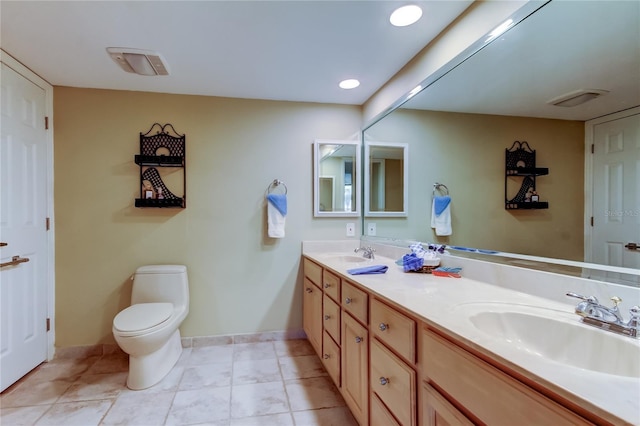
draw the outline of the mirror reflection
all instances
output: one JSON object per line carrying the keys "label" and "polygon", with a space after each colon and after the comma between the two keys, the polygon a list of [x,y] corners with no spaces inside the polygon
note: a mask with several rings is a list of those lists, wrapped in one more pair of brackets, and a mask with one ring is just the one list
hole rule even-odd
{"label": "mirror reflection", "polygon": [[[640,251],[628,250],[628,242],[640,242],[640,230],[638,189],[640,172],[627,170],[640,162],[640,78],[640,2],[569,2],[551,1],[385,117],[365,130],[365,139],[401,141],[411,145],[410,206],[406,220],[378,220],[378,236],[441,242],[453,245],[575,261],[585,261],[640,269]],[[505,210],[505,152],[516,140],[525,141],[536,151],[538,166],[549,168],[549,174],[537,179],[536,188],[541,200],[549,201],[549,209],[514,211]],[[451,193],[452,236],[438,238],[428,224],[430,201],[428,187],[436,181],[446,184]],[[619,167],[620,161],[604,160],[599,163],[591,157],[591,143],[596,153],[618,147],[632,147],[622,156],[634,160]],[[628,229],[614,240],[605,230],[601,238],[589,223],[592,215],[596,228],[600,225],[626,222]],[[581,104],[570,106],[553,104],[583,89],[600,94]],[[618,126],[609,123],[632,120],[624,140]],[[598,256],[592,246],[598,246],[603,255]],[[616,22],[615,29],[602,22]]]}
{"label": "mirror reflection", "polygon": [[314,216],[319,217],[325,216],[334,217],[359,215],[360,193],[358,172],[360,165],[360,146],[359,142],[349,141],[317,140],[314,144]]}
{"label": "mirror reflection", "polygon": [[373,217],[378,216],[394,216],[403,217],[407,215],[408,193],[408,145],[404,143],[367,142],[365,144],[365,156],[366,160],[365,169],[365,216]]}

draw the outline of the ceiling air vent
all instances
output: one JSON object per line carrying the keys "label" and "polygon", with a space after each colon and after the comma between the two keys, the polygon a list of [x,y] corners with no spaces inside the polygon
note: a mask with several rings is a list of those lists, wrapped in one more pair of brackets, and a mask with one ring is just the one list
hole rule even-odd
{"label": "ceiling air vent", "polygon": [[553,99],[546,103],[557,106],[566,107],[571,107],[579,105],[608,93],[609,92],[605,90],[593,89],[581,89],[560,96]]}
{"label": "ceiling air vent", "polygon": [[110,56],[121,68],[127,72],[148,76],[163,75],[169,75],[168,69],[163,60],[162,56],[156,52],[138,49],[110,47],[106,49]]}

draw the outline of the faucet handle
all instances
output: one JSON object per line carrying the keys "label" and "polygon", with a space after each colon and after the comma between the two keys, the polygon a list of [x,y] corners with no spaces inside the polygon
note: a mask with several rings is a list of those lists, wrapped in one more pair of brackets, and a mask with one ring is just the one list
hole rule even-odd
{"label": "faucet handle", "polygon": [[596,297],[594,296],[585,296],[572,292],[567,292],[566,295],[567,296],[575,298],[582,300],[586,302],[594,303],[598,304],[599,303]]}
{"label": "faucet handle", "polygon": [[620,302],[622,302],[622,300],[621,298],[617,296],[614,296],[609,299],[614,303],[614,307],[617,307]]}

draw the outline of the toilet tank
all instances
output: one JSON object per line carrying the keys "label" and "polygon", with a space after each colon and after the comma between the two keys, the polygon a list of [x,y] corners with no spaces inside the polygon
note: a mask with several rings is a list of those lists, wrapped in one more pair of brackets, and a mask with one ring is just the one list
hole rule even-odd
{"label": "toilet tank", "polygon": [[136,271],[133,280],[131,304],[161,302],[173,303],[175,305],[188,305],[189,301],[189,293],[187,271],[186,266],[182,265],[149,265],[140,267]]}

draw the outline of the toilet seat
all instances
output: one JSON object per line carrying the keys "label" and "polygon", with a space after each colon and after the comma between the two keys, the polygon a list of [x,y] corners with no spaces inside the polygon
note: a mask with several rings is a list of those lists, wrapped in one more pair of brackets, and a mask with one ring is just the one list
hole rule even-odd
{"label": "toilet seat", "polygon": [[173,304],[169,303],[143,303],[130,306],[117,314],[113,321],[114,330],[121,336],[134,336],[148,333],[159,327],[164,323],[168,321],[171,316],[173,309]]}

